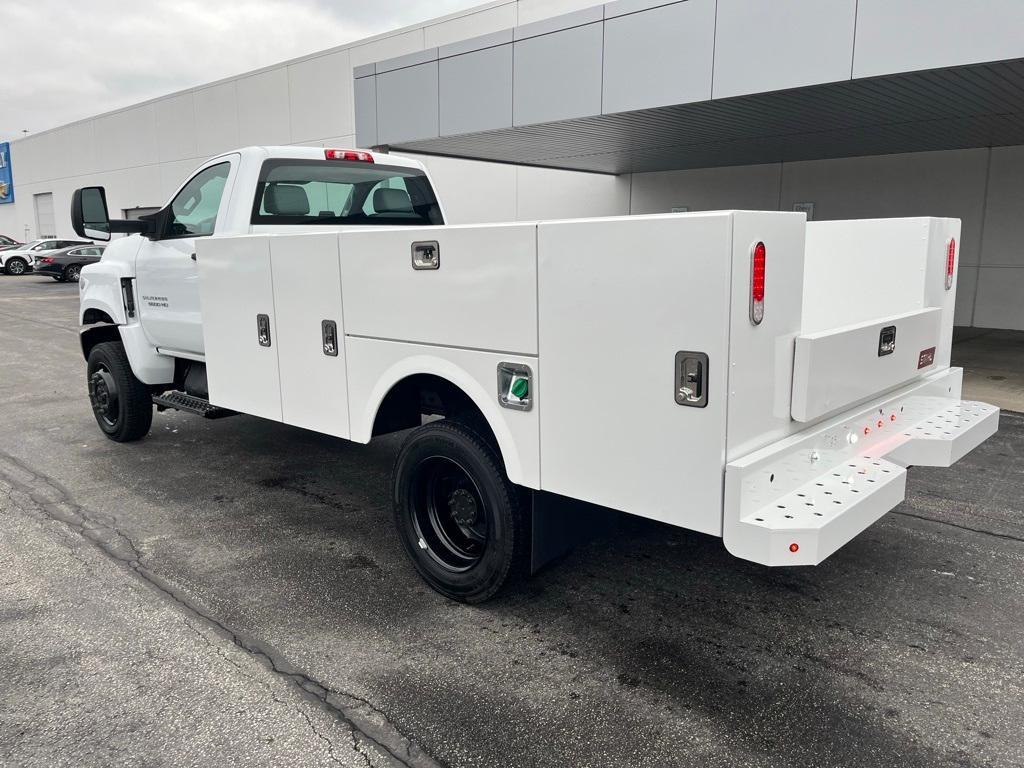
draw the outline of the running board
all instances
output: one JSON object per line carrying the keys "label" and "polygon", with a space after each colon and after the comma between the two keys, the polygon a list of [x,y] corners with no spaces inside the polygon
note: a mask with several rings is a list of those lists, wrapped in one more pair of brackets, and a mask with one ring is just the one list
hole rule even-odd
{"label": "running board", "polygon": [[206,399],[194,396],[178,391],[172,391],[151,397],[159,412],[170,409],[196,414],[208,419],[216,419],[236,415],[235,411],[214,406]]}

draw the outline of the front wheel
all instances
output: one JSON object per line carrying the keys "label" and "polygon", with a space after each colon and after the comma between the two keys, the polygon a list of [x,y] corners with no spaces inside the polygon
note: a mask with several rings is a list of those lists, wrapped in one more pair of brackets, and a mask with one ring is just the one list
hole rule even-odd
{"label": "front wheel", "polygon": [[23,275],[27,270],[27,262],[23,259],[15,257],[7,261],[4,268],[6,274],[14,276]]}
{"label": "front wheel", "polygon": [[136,378],[121,342],[102,342],[92,348],[88,357],[87,374],[89,397],[97,423],[108,438],[117,442],[129,442],[141,439],[147,434],[151,426],[153,408],[151,394],[147,386]]}
{"label": "front wheel", "polygon": [[415,568],[432,588],[451,599],[471,603],[483,602],[497,594],[509,578],[524,572],[526,550],[525,528],[516,487],[508,479],[497,451],[473,429],[455,422],[439,421],[420,427],[409,435],[398,454],[393,474],[393,494],[395,521],[402,543]]}

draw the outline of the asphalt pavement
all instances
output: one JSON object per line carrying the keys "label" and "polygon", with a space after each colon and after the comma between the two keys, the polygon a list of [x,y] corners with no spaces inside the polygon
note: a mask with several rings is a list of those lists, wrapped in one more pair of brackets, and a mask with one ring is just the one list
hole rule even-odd
{"label": "asphalt pavement", "polygon": [[495,602],[473,607],[451,603],[424,587],[404,558],[390,521],[388,477],[400,435],[360,446],[242,415],[214,422],[175,412],[156,414],[150,437],[135,445],[117,445],[103,438],[90,413],[77,337],[77,288],[40,277],[0,277],[0,765],[549,766],[1022,766],[1024,755],[1024,416],[1005,412],[1000,433],[950,470],[911,469],[906,502],[817,568],[769,569],[732,558],[718,539],[628,518],[615,536],[588,543]]}

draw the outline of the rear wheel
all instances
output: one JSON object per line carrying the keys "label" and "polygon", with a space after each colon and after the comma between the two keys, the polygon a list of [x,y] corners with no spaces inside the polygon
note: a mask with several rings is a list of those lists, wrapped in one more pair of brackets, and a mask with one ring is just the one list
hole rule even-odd
{"label": "rear wheel", "polygon": [[75,264],[65,267],[62,277],[63,280],[69,282],[78,282],[80,277],[81,269],[81,265]]}
{"label": "rear wheel", "polygon": [[5,268],[5,273],[9,275],[21,275],[25,273],[27,269],[27,263],[25,260],[18,257],[14,257],[6,261]]}
{"label": "rear wheel", "polygon": [[510,577],[518,576],[525,570],[525,528],[516,488],[507,477],[496,449],[473,429],[460,423],[441,421],[418,428],[409,435],[398,454],[393,475],[393,495],[395,520],[403,546],[419,573],[430,586],[448,598],[478,604],[496,595]]}
{"label": "rear wheel", "polygon": [[135,377],[121,342],[102,342],[93,347],[88,357],[87,374],[89,397],[96,420],[102,431],[111,439],[117,442],[129,442],[141,439],[147,434],[151,426],[153,407],[150,389]]}

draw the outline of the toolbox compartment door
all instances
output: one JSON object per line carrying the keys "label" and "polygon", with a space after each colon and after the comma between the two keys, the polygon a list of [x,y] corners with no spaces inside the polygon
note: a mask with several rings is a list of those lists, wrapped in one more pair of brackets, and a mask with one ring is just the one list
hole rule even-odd
{"label": "toolbox compartment door", "polygon": [[210,401],[213,405],[277,421],[282,419],[278,357],[279,347],[270,260],[270,240],[265,236],[241,236],[226,238],[203,238],[198,240],[197,246],[204,345]]}
{"label": "toolbox compartment door", "polygon": [[796,338],[792,406],[792,416],[796,421],[807,422],[899,386],[935,369],[936,353],[942,330],[942,308],[927,308],[922,310],[827,331],[800,335]]}
{"label": "toolbox compartment door", "polygon": [[282,420],[288,424],[347,439],[350,435],[343,317],[337,232],[270,237],[270,258],[277,325],[277,341],[280,375]]}
{"label": "toolbox compartment door", "polygon": [[347,333],[353,336],[527,355],[537,355],[537,273],[535,224],[487,225],[350,230],[341,233],[341,260]]}

